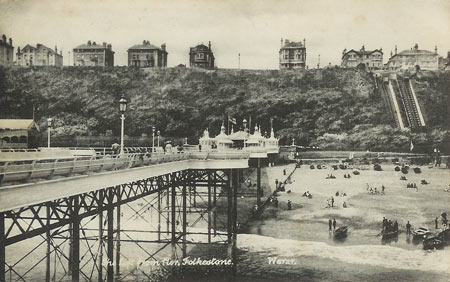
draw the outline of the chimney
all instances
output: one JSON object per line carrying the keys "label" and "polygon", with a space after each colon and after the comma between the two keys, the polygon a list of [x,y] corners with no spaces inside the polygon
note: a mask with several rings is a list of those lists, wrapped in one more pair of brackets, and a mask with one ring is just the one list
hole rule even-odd
{"label": "chimney", "polygon": [[87,43],[88,46],[91,46],[91,42],[90,39]]}
{"label": "chimney", "polygon": [[57,46],[55,44],[55,53],[57,53]]}
{"label": "chimney", "polygon": [[283,38],[281,38],[281,49],[283,46]]}
{"label": "chimney", "polygon": [[5,36],[3,33],[2,38],[3,43],[6,43],[6,34]]}
{"label": "chimney", "polygon": [[303,42],[303,47],[306,47],[306,39],[304,37]]}
{"label": "chimney", "polygon": [[9,38],[9,44],[12,48],[13,44],[12,46],[13,42],[12,38]]}
{"label": "chimney", "polygon": [[[437,54],[437,46],[435,46],[435,54]],[[12,44],[11,43],[11,45],[12,45]]]}
{"label": "chimney", "polygon": [[96,45],[96,44],[95,40],[92,45]]}
{"label": "chimney", "polygon": [[112,45],[110,44],[108,44],[107,47],[110,51],[112,49]]}
{"label": "chimney", "polygon": [[61,49],[60,54],[62,57],[62,51]]}
{"label": "chimney", "polygon": [[107,48],[105,47],[107,47],[107,43],[105,42],[103,42],[103,47]]}
{"label": "chimney", "polygon": [[344,55],[346,53],[346,49],[345,47],[342,53]]}
{"label": "chimney", "polygon": [[143,40],[143,43],[141,44],[146,45],[146,40]]}
{"label": "chimney", "polygon": [[17,49],[17,54],[20,54],[21,49],[20,51],[20,45]]}
{"label": "chimney", "polygon": [[208,48],[209,46],[209,50],[211,50],[211,41],[209,41]]}
{"label": "chimney", "polygon": [[285,45],[289,43],[291,42],[287,39],[285,39]]}
{"label": "chimney", "polygon": [[414,50],[417,51],[418,51],[418,46],[417,42],[414,46]]}
{"label": "chimney", "polygon": [[161,49],[165,51],[166,51],[166,43],[164,43],[161,45]]}
{"label": "chimney", "polygon": [[395,56],[397,53],[397,45],[395,45]]}

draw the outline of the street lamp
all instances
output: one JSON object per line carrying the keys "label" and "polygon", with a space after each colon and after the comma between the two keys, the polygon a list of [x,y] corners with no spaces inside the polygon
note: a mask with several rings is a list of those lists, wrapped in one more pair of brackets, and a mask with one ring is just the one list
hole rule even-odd
{"label": "street lamp", "polygon": [[155,126],[153,126],[152,129],[152,152],[155,152],[155,145],[154,147],[155,143],[155,139],[154,141],[155,137]]}
{"label": "street lamp", "polygon": [[157,146],[159,149],[160,143],[160,132],[158,129],[157,134]]}
{"label": "street lamp", "polygon": [[121,139],[120,152],[121,156],[124,152],[124,122],[125,118],[124,114],[126,111],[128,101],[127,100],[123,94],[121,98],[119,101],[119,110],[121,114]]}
{"label": "street lamp", "polygon": [[48,148],[50,148],[50,140],[51,132],[52,120],[53,120],[52,118],[48,118],[47,120],[48,124]]}

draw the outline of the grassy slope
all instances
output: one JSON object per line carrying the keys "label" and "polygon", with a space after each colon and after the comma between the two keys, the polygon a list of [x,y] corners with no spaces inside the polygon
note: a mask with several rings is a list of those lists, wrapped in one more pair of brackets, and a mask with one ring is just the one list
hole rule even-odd
{"label": "grassy slope", "polygon": [[[173,136],[197,138],[206,126],[215,135],[227,114],[240,120],[251,115],[253,124],[257,121],[264,130],[269,130],[269,119],[274,117],[274,126],[282,142],[296,138],[297,143],[309,144],[317,142],[321,145],[331,144],[335,147],[372,147],[389,139],[375,142],[361,142],[358,138],[366,136],[368,131],[373,135],[388,135],[402,134],[386,125],[391,124],[381,98],[375,93],[372,76],[362,71],[337,69],[296,72],[271,70],[264,71],[252,70],[229,70],[207,71],[175,68],[160,70],[142,70],[124,67],[106,68],[84,68],[68,67],[63,69],[49,68],[16,68],[0,71],[0,89],[1,117],[31,117],[33,104],[38,105],[37,119],[44,129],[47,115],[55,118],[56,136],[97,135],[111,129],[115,134],[119,133],[117,102],[122,93],[130,100],[126,123],[127,135],[138,136],[142,133],[151,134],[151,127],[155,126],[166,136]],[[447,81],[437,74],[432,76],[424,76],[418,79],[418,95],[423,101],[428,120],[440,129],[446,122],[439,113],[442,109],[435,111],[433,107],[440,107],[449,100],[444,87]],[[406,141],[402,139],[395,147],[404,146]]]}

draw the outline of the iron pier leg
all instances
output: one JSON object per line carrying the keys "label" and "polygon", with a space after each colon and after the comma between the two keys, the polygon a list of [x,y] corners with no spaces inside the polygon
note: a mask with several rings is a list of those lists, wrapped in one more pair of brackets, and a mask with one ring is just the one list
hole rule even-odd
{"label": "iron pier leg", "polygon": [[80,267],[79,269],[80,257],[80,229],[79,206],[79,200],[78,196],[72,196],[72,220],[71,218],[72,225],[72,236],[73,240],[72,245],[72,282],[79,282]]}
{"label": "iron pier leg", "polygon": [[5,222],[4,217],[5,219],[5,214],[1,212],[0,213],[0,281],[6,281],[6,243],[5,226]]}
{"label": "iron pier leg", "polygon": [[170,195],[170,191],[169,187],[166,191],[167,195],[166,200],[166,207],[165,207],[167,211],[166,222],[166,231],[167,237],[169,234],[170,224],[170,201],[169,199]]}
{"label": "iron pier leg", "polygon": [[193,186],[193,193],[194,197],[193,202],[193,207],[196,208],[196,183],[194,179]]}
{"label": "iron pier leg", "polygon": [[103,189],[99,191],[99,201],[98,206],[99,212],[98,216],[99,222],[99,249],[98,268],[98,282],[103,282],[103,212],[102,207],[103,209],[104,195],[104,191]]}
{"label": "iron pier leg", "polygon": [[114,247],[113,242],[114,244],[113,237],[113,223],[114,225],[113,218],[114,213],[113,198],[113,188],[109,188],[107,191],[108,195],[107,219],[107,281],[109,282],[113,282],[114,269],[113,266],[114,261],[113,258],[113,251]]}
{"label": "iron pier leg", "polygon": [[118,204],[116,209],[117,213],[116,218],[117,216],[116,222],[117,220],[116,239],[116,261],[115,265],[116,269],[116,273],[114,274],[119,275],[120,273],[120,226],[121,211],[120,204],[120,200],[121,198],[120,193],[121,187],[119,184],[117,187],[116,185],[117,199]]}
{"label": "iron pier leg", "polygon": [[257,161],[257,206],[260,207],[261,203],[261,167],[260,158],[258,158]]}
{"label": "iron pier leg", "polygon": [[[171,241],[173,250],[175,253],[176,235],[176,192],[176,188],[175,183],[173,183],[171,189],[172,190],[171,195],[171,230]],[[172,254],[175,255],[175,254],[176,253]]]}
{"label": "iron pier leg", "polygon": [[227,189],[227,232],[228,252],[228,258],[231,259],[232,257],[232,202],[233,198],[232,197],[232,193],[233,169],[230,169],[229,174],[228,172]]}
{"label": "iron pier leg", "polygon": [[183,258],[187,256],[186,241],[187,223],[186,199],[186,181],[187,181],[186,177],[184,177],[182,191],[182,210],[183,214],[182,215],[183,219],[182,220],[183,224],[182,229],[183,227],[183,255],[182,253]]}
{"label": "iron pier leg", "polygon": [[233,274],[236,274],[236,270],[237,264],[236,265],[237,257],[236,259],[237,241],[237,234],[238,230],[237,221],[237,195],[239,183],[239,170],[235,168],[233,176],[233,221],[232,226],[233,224],[232,253],[232,258]]}
{"label": "iron pier leg", "polygon": [[[158,190],[157,198],[157,202],[158,220],[158,227],[157,225],[158,230],[157,234],[158,238],[158,243],[161,239],[161,192],[162,191]],[[159,190],[159,187],[158,188]]]}
{"label": "iron pier leg", "polygon": [[47,243],[46,253],[46,282],[50,282],[51,277],[50,276],[50,262],[51,264],[50,258],[51,260],[50,253],[50,239],[51,241],[50,234],[50,229],[49,229],[51,213],[50,208],[50,203],[47,203],[46,206],[47,224],[46,239]]}
{"label": "iron pier leg", "polygon": [[216,197],[217,179],[216,177],[217,171],[214,172],[213,183],[213,205],[214,209],[213,214],[213,222],[214,236],[218,235],[217,234],[216,229],[217,231],[217,213],[216,208],[217,210],[216,201]]}
{"label": "iron pier leg", "polygon": [[211,243],[211,180],[212,182],[211,172],[208,172],[208,193],[208,243]]}
{"label": "iron pier leg", "polygon": [[[70,275],[72,274],[72,270],[73,252],[73,235],[72,237],[73,231],[73,223],[71,222],[70,221],[68,229],[69,235],[69,248],[68,271],[68,275]],[[72,214],[72,202],[71,197],[68,201],[68,209],[70,214]]]}

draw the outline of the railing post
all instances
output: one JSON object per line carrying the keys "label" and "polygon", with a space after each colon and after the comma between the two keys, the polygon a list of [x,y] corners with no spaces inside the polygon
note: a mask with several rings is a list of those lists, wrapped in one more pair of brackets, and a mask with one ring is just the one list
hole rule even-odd
{"label": "railing post", "polygon": [[232,259],[232,199],[233,201],[232,194],[232,185],[233,177],[232,173],[233,169],[230,169],[228,173],[227,188],[227,233],[228,253],[228,258]]}
{"label": "railing post", "polygon": [[158,220],[158,227],[157,225],[158,230],[157,234],[158,238],[158,243],[161,239],[161,206],[161,192],[160,187],[158,187],[157,202]]}

